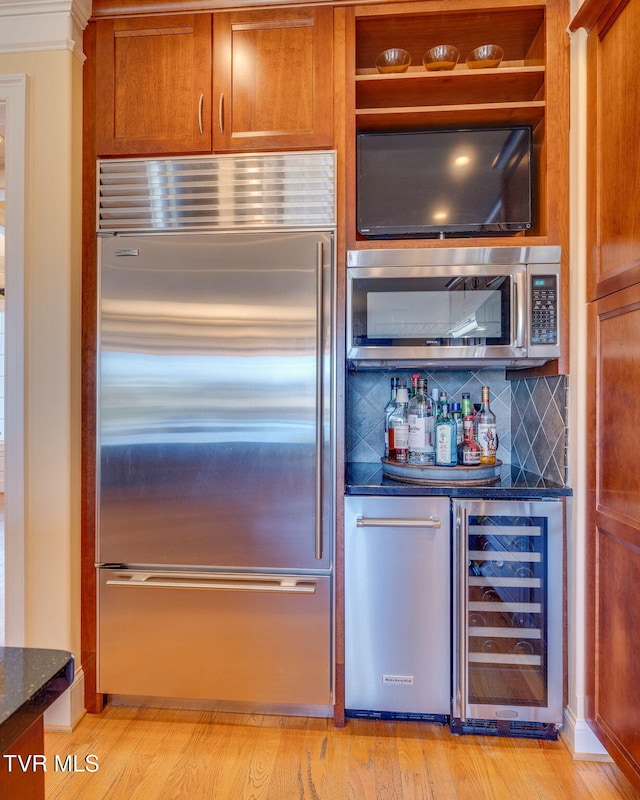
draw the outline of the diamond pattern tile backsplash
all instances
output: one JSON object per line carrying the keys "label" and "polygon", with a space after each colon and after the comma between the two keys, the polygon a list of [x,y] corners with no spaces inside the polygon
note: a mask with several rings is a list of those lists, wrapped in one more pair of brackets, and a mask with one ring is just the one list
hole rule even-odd
{"label": "diamond pattern tile backsplash", "polygon": [[567,478],[567,379],[563,376],[512,381],[511,429],[512,433],[512,444],[511,463],[529,472],[540,475],[547,479],[564,484]]}
{"label": "diamond pattern tile backsplash", "polygon": [[[446,391],[451,400],[460,402],[462,392],[470,392],[472,403],[480,403],[482,385],[488,385],[491,390],[491,407],[496,416],[499,444],[498,459],[564,485],[566,469],[566,384],[564,377],[541,378],[516,381],[506,381],[504,369],[485,369],[475,371],[466,370],[420,371],[420,375],[427,378],[429,392],[434,388]],[[378,462],[384,451],[384,408],[390,398],[390,381],[392,377],[404,378],[410,388],[412,374],[419,370],[366,370],[349,372],[347,383],[347,400],[346,457],[349,462]]]}

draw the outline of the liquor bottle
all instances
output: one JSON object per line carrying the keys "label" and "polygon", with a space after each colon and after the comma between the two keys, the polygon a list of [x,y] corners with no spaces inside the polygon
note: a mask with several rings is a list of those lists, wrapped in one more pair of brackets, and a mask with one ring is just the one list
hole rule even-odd
{"label": "liquor bottle", "polygon": [[444,405],[449,403],[448,398],[447,391],[441,390],[439,395],[438,406],[438,412],[437,416],[440,416],[442,413]]}
{"label": "liquor bottle", "polygon": [[458,460],[459,464],[467,466],[476,466],[480,464],[480,448],[478,444],[474,439],[474,429],[472,416],[468,415],[463,422],[463,442],[458,448]]}
{"label": "liquor bottle", "polygon": [[433,431],[433,416],[431,400],[426,393],[426,380],[419,379],[415,396],[410,399],[408,409],[409,433],[409,462],[414,464],[423,465],[434,464]]}
{"label": "liquor bottle", "polygon": [[411,384],[410,399],[414,397],[417,393],[419,380],[420,380],[420,375],[417,373],[411,375]]}
{"label": "liquor bottle", "polygon": [[435,461],[435,424],[439,414],[438,389],[434,387],[431,391],[431,396],[432,416],[429,422],[431,433],[431,439],[434,449],[434,463]]}
{"label": "liquor bottle", "polygon": [[468,416],[472,416],[472,409],[470,397],[470,393],[464,391],[461,396],[461,411],[463,419]]}
{"label": "liquor bottle", "polygon": [[439,466],[457,466],[457,459],[456,426],[453,419],[449,414],[448,405],[445,401],[442,407],[441,413],[435,424],[435,463]]}
{"label": "liquor bottle", "polygon": [[451,404],[451,415],[456,423],[457,437],[457,447],[462,443],[464,437],[463,434],[463,417],[461,411],[461,407],[459,403],[455,402]]}
{"label": "liquor bottle", "polygon": [[391,378],[391,393],[390,398],[384,409],[384,457],[389,458],[389,418],[396,405],[396,393],[399,378],[395,378]]}
{"label": "liquor bottle", "polygon": [[480,463],[486,465],[492,465],[496,463],[497,438],[496,422],[496,418],[490,407],[490,392],[489,387],[482,386],[482,403],[481,408],[477,416],[477,440],[480,447]]}
{"label": "liquor bottle", "polygon": [[396,405],[389,418],[389,458],[401,463],[408,462],[409,449],[408,394],[405,381],[400,379],[396,394]]}

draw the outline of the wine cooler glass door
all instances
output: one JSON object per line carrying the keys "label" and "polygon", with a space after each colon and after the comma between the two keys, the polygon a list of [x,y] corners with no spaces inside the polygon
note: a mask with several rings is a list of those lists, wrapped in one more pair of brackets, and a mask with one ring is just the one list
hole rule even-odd
{"label": "wine cooler glass door", "polygon": [[462,719],[501,719],[555,723],[562,723],[562,573],[563,506],[560,501],[471,501],[454,503],[457,532],[457,562],[458,588],[455,618],[457,626],[456,691],[454,695],[454,717]]}

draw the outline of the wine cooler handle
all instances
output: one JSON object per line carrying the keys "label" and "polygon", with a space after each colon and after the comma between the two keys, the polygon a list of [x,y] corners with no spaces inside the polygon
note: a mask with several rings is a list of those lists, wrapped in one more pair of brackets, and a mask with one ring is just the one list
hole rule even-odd
{"label": "wine cooler handle", "polygon": [[323,482],[322,478],[323,456],[323,360],[323,283],[324,249],[322,242],[318,242],[317,246],[316,297],[316,450],[316,473],[315,488],[316,492],[315,503],[316,508],[315,521],[315,560],[321,560],[323,556]]}
{"label": "wine cooler handle", "polygon": [[468,589],[467,585],[468,571],[468,531],[467,510],[463,508],[458,508],[456,521],[457,535],[458,569],[458,694],[460,708],[459,716],[462,722],[466,722],[466,712],[468,700]]}

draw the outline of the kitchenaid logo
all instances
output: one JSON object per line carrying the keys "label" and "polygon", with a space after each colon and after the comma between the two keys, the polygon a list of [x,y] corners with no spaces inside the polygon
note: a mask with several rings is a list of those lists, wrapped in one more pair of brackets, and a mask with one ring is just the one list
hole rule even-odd
{"label": "kitchenaid logo", "polygon": [[414,684],[414,676],[398,675],[383,675],[383,684],[401,685],[405,685],[409,686]]}
{"label": "kitchenaid logo", "polygon": [[55,754],[52,758],[42,754],[21,755],[17,754],[3,754],[7,772],[47,772],[50,768],[55,772],[85,772],[89,773],[99,771],[98,755],[89,754],[82,758],[75,755],[68,755],[64,757]]}

